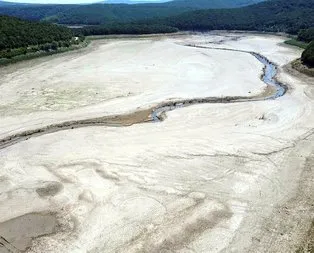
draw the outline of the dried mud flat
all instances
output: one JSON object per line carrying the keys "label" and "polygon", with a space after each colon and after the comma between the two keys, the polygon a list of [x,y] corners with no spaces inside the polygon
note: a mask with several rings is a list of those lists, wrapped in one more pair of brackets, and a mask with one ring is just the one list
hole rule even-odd
{"label": "dried mud flat", "polygon": [[[0,68],[0,252],[170,252],[311,252],[313,248],[314,193],[314,119],[313,114],[314,80],[291,69],[288,63],[300,56],[299,50],[281,45],[283,37],[253,34],[213,32],[204,34],[184,34],[169,37],[121,38],[94,42],[88,49]],[[275,79],[289,87],[285,95],[274,99],[267,99],[277,91],[260,80],[264,66],[246,51],[260,54],[276,64],[279,72]],[[156,121],[154,112],[163,107]]]}

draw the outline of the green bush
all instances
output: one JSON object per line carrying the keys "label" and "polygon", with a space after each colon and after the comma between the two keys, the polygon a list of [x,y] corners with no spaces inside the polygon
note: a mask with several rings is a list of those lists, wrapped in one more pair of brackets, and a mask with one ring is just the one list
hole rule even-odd
{"label": "green bush", "polygon": [[298,34],[298,40],[306,42],[309,42],[314,40],[314,27],[307,29],[302,29]]}
{"label": "green bush", "polygon": [[304,51],[302,54],[302,55],[301,59],[304,64],[310,67],[314,67],[314,41],[312,41]]}

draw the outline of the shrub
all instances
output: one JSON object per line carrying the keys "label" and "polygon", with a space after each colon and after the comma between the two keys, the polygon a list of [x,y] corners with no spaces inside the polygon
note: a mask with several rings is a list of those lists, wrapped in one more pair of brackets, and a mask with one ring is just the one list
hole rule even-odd
{"label": "shrub", "polygon": [[314,41],[312,41],[304,51],[303,51],[301,59],[304,64],[310,67],[314,67]]}

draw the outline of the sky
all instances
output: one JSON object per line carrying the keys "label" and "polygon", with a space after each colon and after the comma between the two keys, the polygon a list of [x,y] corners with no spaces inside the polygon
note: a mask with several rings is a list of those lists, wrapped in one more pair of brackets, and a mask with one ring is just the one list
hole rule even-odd
{"label": "sky", "polygon": [[[11,2],[28,3],[48,3],[63,4],[67,4],[84,3],[90,3],[101,2],[101,0],[7,0],[5,1]],[[147,0],[149,1],[151,1],[151,0]],[[139,1],[141,0],[136,0]]]}

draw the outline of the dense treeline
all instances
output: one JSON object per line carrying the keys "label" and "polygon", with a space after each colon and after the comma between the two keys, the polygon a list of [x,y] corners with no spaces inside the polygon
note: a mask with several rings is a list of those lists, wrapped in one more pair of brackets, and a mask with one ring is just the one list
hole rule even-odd
{"label": "dense treeline", "polygon": [[[55,50],[59,48],[68,47],[72,44],[77,44],[80,40],[73,40],[73,36],[105,35],[110,34],[136,34],[169,33],[181,30],[196,30],[200,31],[213,30],[257,30],[262,31],[298,33],[298,41],[311,42],[314,37],[314,0],[272,0],[245,7],[234,9],[214,9],[190,11],[190,7],[183,8],[168,7],[175,2],[185,3],[191,0],[179,0],[170,3],[160,4],[151,4],[131,5],[119,4],[111,5],[97,4],[80,6],[76,5],[63,6],[59,5],[34,5],[8,8],[27,16],[31,19],[43,19],[47,21],[74,24],[104,24],[89,26],[72,30],[65,27],[44,23],[31,22],[5,16],[0,16],[0,58],[11,58],[17,55],[26,54],[30,52]],[[302,54],[302,61],[309,66],[313,66],[313,42]],[[196,4],[208,0],[195,0]],[[178,9],[186,13],[177,15]],[[147,18],[155,15],[158,17],[149,19]],[[248,0],[252,2],[261,0]],[[0,8],[1,12],[6,8]]]}
{"label": "dense treeline", "polygon": [[263,31],[296,33],[301,29],[313,26],[314,22],[314,0],[274,0],[263,2],[258,4],[237,9],[202,10],[194,11],[163,19],[154,19],[150,20],[150,24],[161,24],[174,26],[181,30],[213,30],[217,29],[224,30],[256,30]]}
{"label": "dense treeline", "polygon": [[245,7],[244,6],[255,4],[266,0],[176,0],[168,2],[163,4],[172,7],[184,7],[184,8],[188,7],[202,9],[212,9],[233,8]]}
{"label": "dense treeline", "polygon": [[304,64],[309,66],[310,67],[314,67],[314,41],[312,41],[304,51],[303,51],[301,59]]}
{"label": "dense treeline", "polygon": [[119,23],[124,22],[131,22],[144,19],[156,17],[165,17],[179,14],[185,11],[194,10],[191,8],[187,7],[178,8],[165,6],[157,4],[147,4],[149,5],[141,4],[136,5],[118,4],[92,4],[90,5],[59,5],[37,6],[30,6],[12,7],[0,8],[0,14],[3,14],[31,20],[41,21],[45,21],[62,24],[73,24],[96,25],[106,24],[115,22]]}
{"label": "dense treeline", "polygon": [[[238,0],[234,1],[228,0],[176,0],[168,3],[152,4],[137,4],[133,5],[121,4],[102,4],[80,5],[28,5],[0,8],[0,12],[19,17],[35,20],[43,20],[51,22],[66,24],[106,25],[96,29],[92,28],[93,32],[99,34],[102,30],[104,35],[116,31],[119,33],[134,33],[142,29],[132,28],[135,21],[139,25],[155,25],[175,27],[181,30],[211,30],[215,29],[230,30],[257,30],[264,31],[296,33],[301,29],[308,28],[314,25],[314,0],[272,0],[245,7],[233,9],[217,9],[195,10],[200,8],[223,7],[234,7],[262,1],[263,0]],[[122,25],[122,23],[128,23],[129,25]],[[143,31],[147,31],[146,27]],[[126,28],[130,29],[128,32]]]}
{"label": "dense treeline", "polygon": [[307,29],[303,29],[299,31],[298,36],[298,40],[306,42],[310,42],[314,40],[314,27]]}
{"label": "dense treeline", "polygon": [[[133,5],[121,4],[102,4],[80,5],[19,5],[0,8],[0,13],[5,13],[11,15],[33,20],[43,20],[56,23],[68,24],[105,25],[109,27],[106,29],[102,26],[97,32],[93,29],[97,34],[104,30],[104,34],[110,33],[115,30],[119,33],[125,32],[130,34],[139,29],[131,29],[135,22],[142,25],[161,25],[175,27],[181,30],[210,30],[217,29],[242,30],[279,31],[292,33],[296,33],[301,29],[308,28],[314,25],[314,0],[272,0],[245,7],[233,9],[217,9],[195,10],[196,9],[218,7],[236,7],[262,1],[264,0],[175,0],[171,2],[156,4],[137,4]],[[130,25],[122,25],[122,23],[127,23]],[[126,31],[127,26],[131,31]]]}
{"label": "dense treeline", "polygon": [[33,22],[28,21],[24,21],[17,18],[4,16],[0,16],[0,58],[11,58],[18,55],[41,50],[47,51],[52,50],[56,50],[60,47],[69,47],[71,44],[76,43],[77,40],[73,39],[73,34],[71,30],[65,27],[50,24]]}
{"label": "dense treeline", "polygon": [[137,5],[115,4],[110,5],[104,4],[93,4],[91,5],[81,6],[65,11],[67,12],[60,13],[45,18],[45,20],[58,23],[65,24],[76,24],[95,25],[115,23],[131,22],[150,18],[155,17],[165,17],[179,14],[185,11],[191,10],[191,8],[170,8],[166,6],[155,4],[150,4],[146,5],[142,4]]}
{"label": "dense treeline", "polygon": [[59,26],[50,24],[40,23],[26,21],[11,17],[4,16],[0,16],[0,50],[9,48],[13,48],[24,47],[30,45],[34,45],[47,43],[55,41],[70,41],[73,36],[71,30],[64,27]]}
{"label": "dense treeline", "polygon": [[90,26],[77,29],[73,29],[75,35],[78,36],[102,35],[117,34],[146,34],[167,33],[171,33],[179,31],[178,30],[178,29],[173,27],[162,25],[153,25],[125,24],[110,24],[112,25],[100,26]]}
{"label": "dense treeline", "polygon": [[80,24],[93,25],[106,24],[114,22],[120,23],[123,22],[130,22],[157,17],[166,17],[180,14],[184,12],[198,9],[217,8],[234,8],[256,3],[265,0],[173,0],[175,1],[165,3],[143,4],[134,4],[130,5],[126,4],[101,4],[79,5],[8,5],[1,7],[0,5],[0,14],[8,15],[31,20],[41,21],[43,20],[56,23],[69,24]]}
{"label": "dense treeline", "polygon": [[[160,32],[169,32],[174,31],[174,27],[180,30],[251,30],[278,32],[286,32],[295,34],[301,29],[311,27],[314,23],[314,0],[271,0],[273,1],[264,2],[246,7],[235,9],[223,9],[207,10],[189,11],[182,14],[170,17],[162,18],[145,19],[141,21],[129,23],[114,23],[110,22],[106,25],[99,27],[85,28],[81,30],[84,35],[124,33],[134,34],[143,33],[155,33],[148,31],[151,29]],[[299,35],[300,39],[310,41],[313,34],[313,30],[309,29],[307,30],[302,30]],[[124,17],[123,21],[127,22],[128,18]],[[184,2],[189,0],[180,0]],[[173,27],[170,29],[167,27]],[[140,23],[141,27],[138,26]]]}
{"label": "dense treeline", "polygon": [[5,15],[17,17],[23,19],[34,21],[42,21],[47,17],[51,17],[56,16],[61,13],[64,13],[73,8],[78,7],[75,5],[8,5],[4,6],[0,6],[0,15]]}

